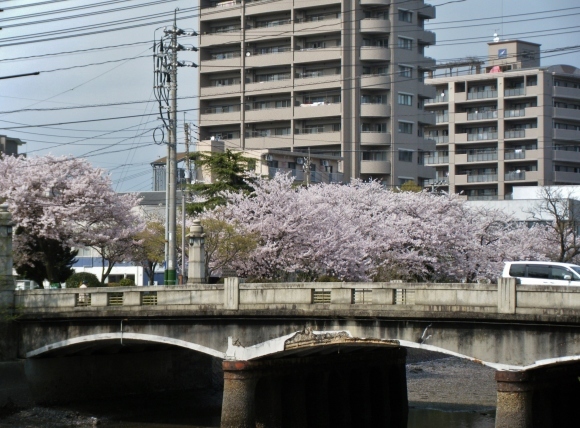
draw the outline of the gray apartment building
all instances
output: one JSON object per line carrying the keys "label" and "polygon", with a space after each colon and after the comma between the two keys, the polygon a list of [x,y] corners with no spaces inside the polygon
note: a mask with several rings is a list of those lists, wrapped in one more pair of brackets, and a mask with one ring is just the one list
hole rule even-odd
{"label": "gray apartment building", "polygon": [[424,185],[457,194],[466,195],[468,200],[492,200],[511,199],[516,186],[532,186],[580,184],[580,69],[566,65],[540,67],[540,45],[519,40],[497,41],[488,44],[488,59],[486,67],[478,67],[474,74],[469,74],[427,79],[427,83],[436,88],[436,96],[425,105],[435,117],[435,125],[425,128],[426,136],[436,141],[436,150],[424,156],[423,162],[436,168],[435,179],[425,180]]}
{"label": "gray apartment building", "polygon": [[[424,111],[425,100],[435,97],[435,89],[424,84],[424,75],[436,62],[425,55],[425,48],[435,43],[435,34],[424,29],[425,20],[435,18],[435,8],[419,0],[293,0],[223,1],[201,0],[199,53],[200,57],[200,101],[199,130],[201,145],[211,146],[211,141],[224,141],[226,148],[253,151],[268,149],[333,156],[342,160],[335,167],[339,171],[331,171],[332,165],[320,164],[328,173],[341,172],[345,181],[355,178],[382,180],[386,185],[397,186],[408,180],[419,182],[433,178],[435,169],[423,164],[421,153],[435,151],[435,141],[424,138],[424,126],[434,125],[435,116]],[[286,165],[277,164],[277,168],[299,167],[292,160]],[[263,162],[279,162],[271,156],[263,156]]]}

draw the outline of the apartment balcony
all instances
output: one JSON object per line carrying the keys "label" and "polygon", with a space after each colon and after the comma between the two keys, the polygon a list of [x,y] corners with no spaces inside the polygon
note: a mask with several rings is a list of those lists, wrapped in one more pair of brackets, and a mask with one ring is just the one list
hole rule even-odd
{"label": "apartment balcony", "polygon": [[200,36],[200,43],[199,45],[201,48],[216,45],[237,44],[239,45],[241,43],[242,37],[240,29],[236,29],[238,30],[228,32],[208,33],[202,33]]}
{"label": "apartment balcony", "polygon": [[241,1],[231,0],[233,1],[225,1],[217,3],[215,6],[209,7],[205,7],[201,9],[200,20],[202,22],[228,18],[239,17],[240,15]]}
{"label": "apartment balcony", "polygon": [[293,135],[270,135],[272,136],[248,137],[245,138],[245,149],[266,149],[287,148],[292,146],[293,139]]}
{"label": "apartment balcony", "polygon": [[475,113],[467,113],[467,120],[470,121],[483,120],[496,119],[498,118],[498,114],[497,110],[493,110],[495,111],[487,111]]}
{"label": "apartment balcony", "polygon": [[200,126],[208,126],[229,124],[234,123],[238,123],[241,119],[241,113],[238,105],[237,111],[225,112],[220,112],[218,108],[217,112],[215,109],[205,109],[203,113],[200,116]]}
{"label": "apartment balcony", "polygon": [[245,114],[245,118],[246,122],[260,122],[267,121],[292,120],[292,111],[291,107],[281,108],[259,109],[246,110]]}
{"label": "apartment balcony", "polygon": [[361,145],[389,145],[391,142],[391,133],[369,132],[361,132]]}
{"label": "apartment balcony", "polygon": [[417,121],[423,124],[424,125],[435,125],[436,121],[436,115],[431,111],[424,111],[424,110],[417,113]]}
{"label": "apartment balcony", "polygon": [[341,59],[341,47],[330,47],[328,48],[307,49],[297,50],[294,53],[294,62],[297,63],[318,62],[323,61],[332,61]]}
{"label": "apartment balcony", "polygon": [[561,97],[571,99],[580,99],[580,89],[575,88],[571,88],[559,86],[555,86],[554,85],[553,90],[554,97]]}
{"label": "apartment balcony", "polygon": [[543,107],[530,107],[519,109],[511,109],[508,107],[504,112],[504,118],[506,119],[526,117],[531,118],[536,118],[543,115]]}
{"label": "apartment balcony", "polygon": [[539,171],[525,171],[514,171],[505,173],[504,177],[504,181],[539,181],[544,177],[541,177]]}
{"label": "apartment balcony", "polygon": [[[312,0],[294,0],[294,8],[296,9],[300,9],[308,7],[312,7],[313,3],[312,4]],[[316,6],[320,6],[333,5],[337,4],[339,5],[341,4],[341,0],[317,0],[316,2]],[[390,4],[390,0],[386,0],[386,5]]]}
{"label": "apartment balcony", "polygon": [[239,96],[241,91],[240,82],[232,85],[214,86],[208,86],[200,88],[200,95],[203,97],[221,96],[224,95]]}
{"label": "apartment balcony", "polygon": [[513,149],[507,149],[506,147],[504,154],[504,160],[509,161],[513,160],[532,159],[541,159],[541,150],[535,150]]}
{"label": "apartment balcony", "polygon": [[483,183],[498,182],[498,174],[488,174],[474,175],[460,174],[462,175],[457,174],[455,177],[455,185],[463,185],[477,183]]}
{"label": "apartment balcony", "polygon": [[554,182],[560,184],[580,184],[580,173],[569,172],[555,171],[554,172]]}
{"label": "apartment balcony", "polygon": [[498,200],[498,195],[468,195],[466,199],[469,201],[483,201]]}
{"label": "apartment balcony", "polygon": [[465,154],[460,154],[455,156],[455,163],[458,164],[466,163],[483,162],[496,162],[498,159],[498,151],[492,152],[485,152],[470,154],[469,153]]}
{"label": "apartment balcony", "polygon": [[250,94],[254,95],[265,94],[278,90],[279,91],[289,91],[292,86],[292,80],[288,74],[288,78],[280,78],[277,80],[257,82],[253,83],[249,83],[245,85],[245,91],[246,95]]}
{"label": "apartment balcony", "polygon": [[361,104],[361,108],[360,117],[387,117],[391,115],[391,106],[387,104]]}
{"label": "apartment balcony", "polygon": [[496,91],[483,91],[479,92],[471,92],[467,93],[467,100],[477,100],[482,99],[497,98],[498,96],[498,92]]}
{"label": "apartment balcony", "polygon": [[241,67],[241,58],[238,52],[237,55],[230,58],[218,59],[204,60],[200,62],[200,72],[218,72],[229,71]]}
{"label": "apartment balcony", "polygon": [[390,61],[391,55],[391,50],[388,48],[377,46],[362,46],[360,49],[360,59],[363,61]]}
{"label": "apartment balcony", "polygon": [[270,66],[274,64],[280,65],[291,64],[293,60],[293,55],[290,48],[287,49],[289,51],[266,54],[259,54],[261,55],[253,54],[245,57],[245,67],[261,67]]}
{"label": "apartment balcony", "polygon": [[449,141],[449,136],[444,135],[434,136],[429,135],[425,135],[425,137],[423,138],[434,141],[437,144],[447,144]]}
{"label": "apartment balcony", "polygon": [[390,33],[391,29],[390,23],[387,19],[377,18],[365,18],[360,21],[360,29],[361,33],[366,33],[385,34]]}
{"label": "apartment balcony", "polygon": [[425,165],[431,165],[448,164],[449,162],[449,156],[447,155],[440,155],[430,156],[426,155],[425,157],[424,155],[423,161]]}
{"label": "apartment balcony", "polygon": [[[225,139],[220,141],[226,142],[226,144],[228,148],[241,148],[241,142],[240,138],[236,138],[232,139]],[[201,146],[208,147],[212,147],[213,144],[214,146],[215,141],[208,139],[204,139],[206,140],[200,140],[198,144]]]}
{"label": "apartment balcony", "polygon": [[448,177],[440,178],[442,177],[434,177],[436,178],[432,178],[423,180],[423,184],[422,182],[423,187],[429,187],[433,186],[440,187],[446,187],[449,185],[449,181]]}
{"label": "apartment balcony", "polygon": [[360,173],[364,174],[383,175],[391,173],[391,161],[382,161],[364,160],[361,161]]}
{"label": "apartment balcony", "polygon": [[580,109],[557,108],[553,108],[553,118],[556,119],[571,120],[576,121],[580,121]]}
{"label": "apartment balcony", "polygon": [[461,133],[455,134],[455,143],[463,143],[471,141],[480,141],[497,140],[498,136],[498,132],[483,132],[481,133],[475,133],[471,134],[465,133]]}
{"label": "apartment balcony", "polygon": [[576,162],[580,163],[580,152],[575,151],[559,150],[554,150],[553,153],[553,160],[555,161],[572,162]]}
{"label": "apartment balcony", "polygon": [[[392,3],[391,2],[390,0],[360,0],[361,7],[362,6],[388,6]],[[309,5],[312,2],[308,2]],[[305,1],[307,0],[303,0],[301,1]],[[317,4],[318,4],[318,0],[317,0]]]}
{"label": "apartment balcony", "polygon": [[436,41],[436,35],[433,31],[429,31],[423,30],[418,32],[417,37],[417,38],[421,44],[430,45],[435,45]]}
{"label": "apartment balcony", "polygon": [[[333,32],[341,32],[341,13],[337,13],[330,16],[327,15],[320,19],[313,21],[296,22],[294,26],[294,32],[296,36],[305,36],[311,34],[317,34]],[[336,49],[341,50],[337,46]]]}
{"label": "apartment balcony", "polygon": [[361,78],[361,88],[366,89],[379,89],[383,90],[386,89],[390,89],[391,77],[390,75],[363,75]]}
{"label": "apartment balcony", "polygon": [[555,128],[554,130],[553,128],[553,140],[579,141],[580,141],[580,131],[578,130],[559,129]]}
{"label": "apartment balcony", "polygon": [[270,13],[274,10],[277,11],[291,10],[293,1],[289,0],[255,0],[251,1],[245,0],[245,16]]}
{"label": "apartment balcony", "polygon": [[417,11],[419,15],[423,17],[425,19],[435,19],[436,15],[436,9],[433,5],[425,3],[425,4],[420,7]]}
{"label": "apartment balcony", "polygon": [[325,145],[332,145],[341,144],[341,132],[335,131],[337,132],[328,131],[330,132],[321,132],[309,133],[305,130],[301,130],[301,132],[294,135],[294,146],[307,146],[314,145],[318,146]]}
{"label": "apartment balcony", "polygon": [[439,124],[440,123],[448,123],[449,121],[449,115],[447,114],[435,114],[435,123]]}
{"label": "apartment balcony", "polygon": [[297,77],[294,82],[294,86],[301,89],[314,90],[341,87],[341,74],[327,75],[311,75],[305,74],[304,77]]}
{"label": "apartment balcony", "polygon": [[425,105],[430,104],[428,105],[435,104],[447,104],[449,101],[449,97],[447,93],[443,94],[445,95],[437,95],[435,98],[431,99],[425,100]]}
{"label": "apartment balcony", "polygon": [[341,103],[329,104],[324,104],[317,103],[313,104],[302,104],[299,106],[294,108],[294,119],[303,119],[323,117],[340,116],[341,112],[342,105]]}
{"label": "apartment balcony", "polygon": [[533,139],[537,139],[539,135],[538,128],[530,128],[526,129],[506,130],[504,133],[504,139],[515,139],[522,138]]}
{"label": "apartment balcony", "polygon": [[[292,32],[292,22],[288,19],[287,19],[277,21],[271,25],[260,27],[256,27],[247,29],[245,33],[246,42],[249,42],[267,39],[273,39],[281,37],[287,38]],[[272,8],[273,4],[269,6]]]}
{"label": "apartment balcony", "polygon": [[526,90],[525,86],[520,88],[508,88],[504,90],[504,97],[522,96],[526,95]]}

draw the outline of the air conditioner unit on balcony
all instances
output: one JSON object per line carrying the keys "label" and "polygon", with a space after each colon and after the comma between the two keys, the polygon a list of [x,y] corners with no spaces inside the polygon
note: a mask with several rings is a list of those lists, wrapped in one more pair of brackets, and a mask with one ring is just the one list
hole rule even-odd
{"label": "air conditioner unit on balcony", "polygon": [[327,160],[321,160],[321,165],[325,167],[328,167],[329,165],[329,161]]}
{"label": "air conditioner unit on balcony", "polygon": [[303,165],[304,163],[304,158],[300,157],[296,159],[296,163],[299,165]]}

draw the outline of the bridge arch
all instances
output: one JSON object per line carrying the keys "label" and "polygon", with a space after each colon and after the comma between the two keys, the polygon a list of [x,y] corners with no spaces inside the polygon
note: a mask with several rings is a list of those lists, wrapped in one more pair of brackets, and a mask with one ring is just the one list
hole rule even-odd
{"label": "bridge arch", "polygon": [[216,350],[199,344],[169,337],[147,334],[114,332],[116,333],[104,333],[81,336],[72,338],[46,345],[26,353],[26,358],[33,358],[42,356],[46,354],[77,345],[104,342],[120,341],[118,343],[146,342],[160,344],[170,345],[191,350],[222,359],[226,358],[224,353]]}

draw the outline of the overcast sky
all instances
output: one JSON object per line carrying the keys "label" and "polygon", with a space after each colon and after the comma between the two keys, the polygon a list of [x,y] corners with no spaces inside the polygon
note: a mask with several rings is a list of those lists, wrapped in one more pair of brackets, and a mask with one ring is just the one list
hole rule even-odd
{"label": "overcast sky", "polygon": [[[117,191],[147,191],[152,187],[150,162],[166,154],[166,147],[154,143],[153,129],[161,125],[157,117],[157,105],[153,93],[153,76],[152,45],[156,28],[171,24],[174,9],[178,6],[178,27],[197,30],[198,1],[187,0],[7,0],[0,2],[0,28],[0,77],[40,71],[38,76],[0,80],[0,134],[18,138],[28,143],[20,149],[29,156],[51,153],[57,155],[70,154],[89,159],[94,165],[110,170]],[[441,63],[464,57],[486,57],[488,44],[496,30],[502,39],[522,39],[542,44],[542,66],[561,63],[580,66],[580,2],[576,0],[432,0],[431,4],[437,6],[437,16],[426,28],[437,33],[437,46],[427,49],[426,54]],[[196,119],[197,70],[192,68],[179,68],[178,109],[185,110],[185,119],[194,124]],[[179,113],[179,143],[183,142],[183,113]],[[179,52],[179,60],[193,60],[195,55],[190,52]],[[122,102],[134,102],[126,105],[87,107],[96,104],[113,104]],[[179,40],[185,45],[198,42],[192,37]],[[78,38],[78,34],[97,32]]]}

